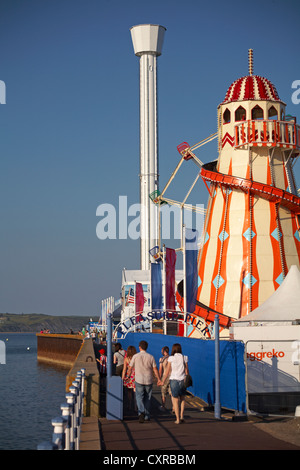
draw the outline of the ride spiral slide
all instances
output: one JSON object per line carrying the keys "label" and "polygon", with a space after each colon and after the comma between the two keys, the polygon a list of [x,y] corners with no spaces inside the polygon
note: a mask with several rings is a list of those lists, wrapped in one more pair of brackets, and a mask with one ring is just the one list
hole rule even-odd
{"label": "ride spiral slide", "polygon": [[[206,181],[215,189],[216,185],[220,187],[225,196],[226,191],[238,190],[242,191],[249,196],[256,196],[279,206],[284,207],[294,215],[299,231],[299,222],[297,217],[300,213],[300,197],[274,186],[251,180],[217,172],[217,160],[204,164],[201,169],[200,174],[208,189],[210,196],[212,196],[212,189],[207,186]],[[194,315],[202,317],[208,324],[214,322],[215,314],[219,315],[220,328],[230,328],[231,322],[236,319],[223,314],[205,305],[197,300]],[[182,143],[179,147],[184,154],[186,160],[193,158],[193,154],[189,152],[190,146],[186,143]],[[177,301],[183,309],[183,281],[178,285],[177,296]]]}

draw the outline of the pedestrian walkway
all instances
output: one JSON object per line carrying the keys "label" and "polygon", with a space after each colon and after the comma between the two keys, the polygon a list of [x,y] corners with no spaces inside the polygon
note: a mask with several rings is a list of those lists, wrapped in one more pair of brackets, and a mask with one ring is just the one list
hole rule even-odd
{"label": "pedestrian walkway", "polygon": [[150,422],[139,423],[136,412],[127,411],[124,403],[124,420],[109,420],[100,417],[99,423],[93,423],[94,433],[86,434],[84,442],[84,425],[83,427],[81,449],[98,448],[104,451],[138,451],[142,450],[147,451],[152,450],[164,452],[171,451],[218,450],[300,450],[300,444],[297,446],[275,438],[269,434],[259,429],[253,422],[246,420],[233,419],[233,413],[222,413],[222,420],[215,419],[213,411],[205,409],[202,401],[190,395],[187,399],[185,417],[185,423],[175,424],[175,417],[171,411],[171,402],[168,396],[167,409],[163,411],[159,409],[161,402],[160,387],[154,386],[152,398],[152,413]]}

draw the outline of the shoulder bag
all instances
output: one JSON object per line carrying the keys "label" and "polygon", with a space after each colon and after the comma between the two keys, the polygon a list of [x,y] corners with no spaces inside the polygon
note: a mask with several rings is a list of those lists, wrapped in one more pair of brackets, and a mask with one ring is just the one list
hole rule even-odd
{"label": "shoulder bag", "polygon": [[[193,385],[193,381],[191,376],[189,373],[185,375],[184,382],[185,388],[188,388],[192,386]],[[185,369],[184,355],[183,358],[184,367]]]}

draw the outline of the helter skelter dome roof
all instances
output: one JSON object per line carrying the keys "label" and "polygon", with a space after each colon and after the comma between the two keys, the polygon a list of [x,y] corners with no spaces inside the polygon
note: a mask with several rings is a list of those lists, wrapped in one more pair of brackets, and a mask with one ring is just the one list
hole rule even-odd
{"label": "helter skelter dome roof", "polygon": [[267,79],[263,77],[257,75],[253,75],[253,50],[249,48],[248,55],[249,71],[249,75],[240,78],[233,82],[228,89],[224,101],[220,104],[226,104],[232,102],[252,100],[258,100],[283,102],[280,99],[276,89],[274,85]]}
{"label": "helter skelter dome roof", "polygon": [[233,82],[228,89],[224,101],[220,104],[226,104],[232,102],[238,101],[253,100],[258,100],[281,101],[274,85],[267,79],[263,77],[255,75],[249,75],[240,78]]}

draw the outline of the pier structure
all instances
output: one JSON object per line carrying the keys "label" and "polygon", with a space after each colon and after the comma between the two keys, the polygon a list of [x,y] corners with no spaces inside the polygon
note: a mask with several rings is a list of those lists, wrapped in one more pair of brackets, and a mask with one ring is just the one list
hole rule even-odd
{"label": "pier structure", "polygon": [[[125,394],[124,403],[124,414],[123,419],[112,419],[102,414],[95,416],[87,416],[84,407],[84,400],[89,388],[87,381],[91,361],[86,362],[85,359],[90,356],[92,340],[88,339],[82,344],[87,346],[86,357],[79,355],[74,363],[74,370],[71,371],[70,384],[66,394],[66,403],[61,405],[61,415],[54,417],[49,424],[50,441],[38,443],[37,450],[91,450],[98,451],[103,463],[118,463],[118,460],[110,461],[106,459],[118,459],[122,451],[146,451],[146,454],[133,454],[137,460],[142,459],[146,456],[149,464],[162,463],[159,461],[164,453],[164,463],[171,462],[170,458],[179,458],[178,463],[191,463],[195,465],[197,456],[193,451],[198,450],[276,450],[299,450],[300,445],[297,441],[297,435],[293,441],[279,439],[255,426],[255,421],[247,420],[244,415],[225,408],[220,408],[220,418],[215,416],[214,407],[189,392],[186,398],[185,421],[179,425],[174,424],[175,419],[171,411],[171,400],[168,395],[165,409],[161,411],[161,388],[154,384],[152,397],[151,420],[143,424],[139,423],[136,411],[129,409]],[[80,368],[82,363],[86,364],[84,368]],[[136,337],[145,335],[133,334]],[[281,419],[276,416],[275,421]],[[133,338],[129,338],[131,344]],[[51,435],[51,424],[53,430]]]}
{"label": "pier structure", "polygon": [[73,365],[74,361],[82,346],[83,337],[80,335],[58,334],[37,333],[37,357],[40,362],[44,362],[56,364],[65,367],[70,367]]}
{"label": "pier structure", "polygon": [[56,364],[66,368],[66,391],[68,391],[75,379],[79,370],[85,369],[85,389],[83,405],[83,412],[85,416],[99,416],[100,410],[100,375],[97,366],[94,344],[92,339],[84,339],[79,335],[55,334],[46,334],[37,334],[38,345],[37,346],[37,360],[51,364]]}

